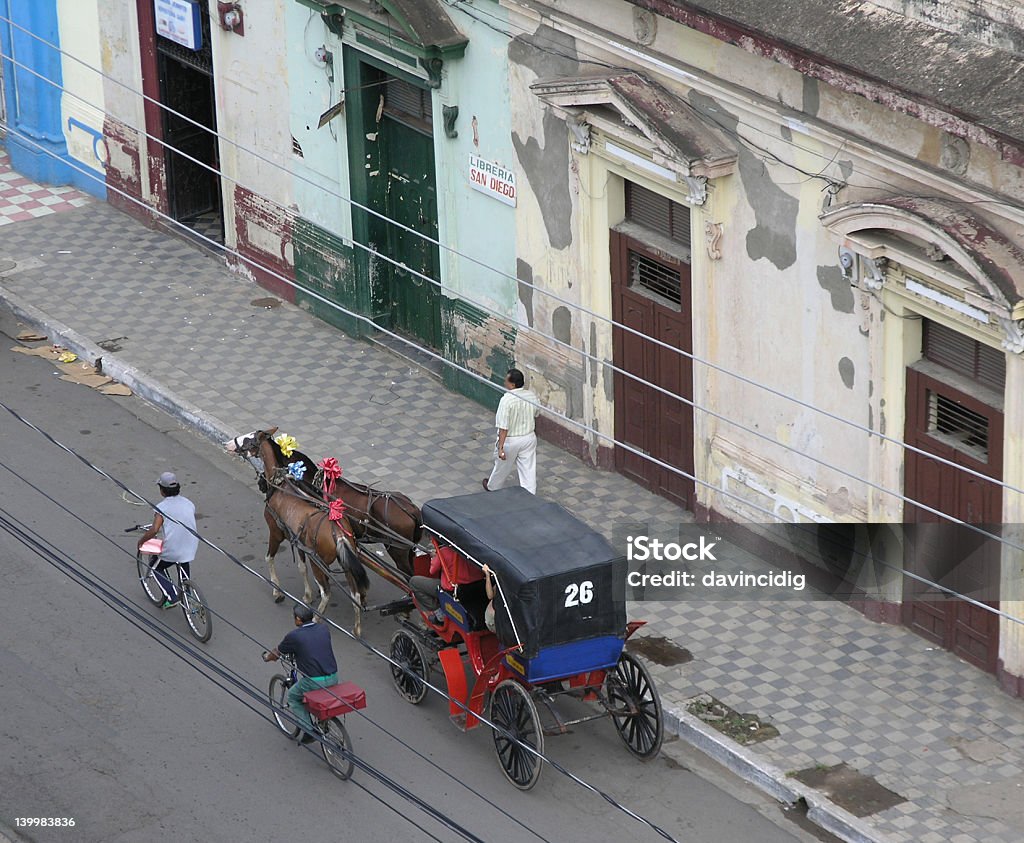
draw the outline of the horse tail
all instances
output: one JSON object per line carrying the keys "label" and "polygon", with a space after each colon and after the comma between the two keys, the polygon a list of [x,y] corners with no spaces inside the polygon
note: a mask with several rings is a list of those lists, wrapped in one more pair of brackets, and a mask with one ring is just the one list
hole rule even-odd
{"label": "horse tail", "polygon": [[344,570],[351,574],[361,595],[368,591],[370,583],[366,568],[348,542],[347,536],[336,536],[336,551],[337,557]]}

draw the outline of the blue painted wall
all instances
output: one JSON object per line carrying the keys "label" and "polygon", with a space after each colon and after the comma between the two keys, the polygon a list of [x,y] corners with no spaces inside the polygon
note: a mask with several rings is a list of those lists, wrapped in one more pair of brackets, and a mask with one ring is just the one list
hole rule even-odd
{"label": "blue painted wall", "polygon": [[56,185],[72,184],[94,194],[104,189],[94,179],[82,173],[71,163],[62,126],[62,65],[59,47],[57,0],[0,0],[0,49],[3,55],[3,80],[7,110],[7,129],[6,144],[13,168],[33,181]]}

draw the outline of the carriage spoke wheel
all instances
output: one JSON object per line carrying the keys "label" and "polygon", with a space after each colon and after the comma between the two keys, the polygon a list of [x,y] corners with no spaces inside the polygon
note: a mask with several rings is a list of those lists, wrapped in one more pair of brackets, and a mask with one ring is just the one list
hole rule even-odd
{"label": "carriage spoke wheel", "polygon": [[[607,688],[609,707],[613,710],[612,718],[620,736],[632,753],[642,760],[648,760],[656,756],[661,746],[663,737],[663,722],[661,702],[648,670],[630,654],[623,652],[615,669],[608,679]],[[620,715],[614,711],[625,712]]]}
{"label": "carriage spoke wheel", "polygon": [[351,742],[345,727],[339,718],[332,718],[324,724],[324,739],[321,743],[323,757],[333,773],[340,779],[345,780],[350,779],[354,766],[351,756]]}
{"label": "carriage spoke wheel", "polygon": [[270,681],[268,694],[274,719],[281,731],[290,738],[294,738],[298,736],[299,727],[290,715],[287,697],[289,686],[285,676],[279,674],[272,677]]}
{"label": "carriage spoke wheel", "polygon": [[424,681],[427,675],[427,660],[422,647],[416,639],[408,632],[400,629],[395,632],[391,640],[390,657],[396,664],[391,664],[391,672],[395,688],[406,701],[415,705],[423,701],[428,690]]}
{"label": "carriage spoke wheel", "polygon": [[180,583],[181,595],[181,606],[190,630],[195,638],[201,642],[207,642],[212,634],[212,620],[201,593],[198,588],[191,581],[185,580]]}
{"label": "carriage spoke wheel", "polygon": [[137,556],[137,568],[140,580],[149,601],[155,605],[161,605],[166,599],[150,566],[153,557],[139,553]]}
{"label": "carriage spoke wheel", "polygon": [[542,761],[538,754],[531,752],[531,748],[541,755],[544,751],[543,735],[536,706],[529,692],[515,680],[505,680],[499,684],[492,694],[489,719],[506,733],[493,729],[493,737],[497,758],[507,779],[520,790],[529,790],[535,785],[542,771]]}

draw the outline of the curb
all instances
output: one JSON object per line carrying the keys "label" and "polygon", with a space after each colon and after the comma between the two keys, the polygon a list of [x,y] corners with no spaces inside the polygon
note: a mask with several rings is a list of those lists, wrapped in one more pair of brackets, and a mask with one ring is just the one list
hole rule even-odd
{"label": "curb", "polygon": [[666,706],[663,711],[665,731],[676,734],[680,739],[724,766],[732,772],[778,801],[787,804],[794,804],[802,800],[808,805],[807,818],[826,831],[849,843],[888,843],[888,838],[877,829],[829,800],[820,792],[790,777],[781,769],[761,758],[756,753],[727,737],[685,710]]}
{"label": "curb", "polygon": [[[848,843],[889,843],[879,831],[826,798],[819,792],[787,776],[785,772],[719,732],[685,710],[666,706],[664,712],[665,729],[781,803],[794,804],[802,800],[808,805],[807,816],[813,823]],[[102,356],[104,373],[132,389],[135,394],[163,410],[219,446],[235,435],[225,423],[169,391],[150,376],[128,365],[67,326],[53,319],[0,286],[0,306],[10,311],[22,322],[91,363]],[[0,824],[0,843],[8,829]]]}
{"label": "curb", "polygon": [[21,322],[49,338],[50,342],[58,344],[77,354],[84,361],[94,364],[97,358],[103,357],[103,373],[131,388],[136,395],[165,411],[219,446],[237,434],[228,425],[168,390],[151,376],[127,364],[69,327],[49,317],[39,309],[22,301],[0,285],[0,306],[10,311]]}

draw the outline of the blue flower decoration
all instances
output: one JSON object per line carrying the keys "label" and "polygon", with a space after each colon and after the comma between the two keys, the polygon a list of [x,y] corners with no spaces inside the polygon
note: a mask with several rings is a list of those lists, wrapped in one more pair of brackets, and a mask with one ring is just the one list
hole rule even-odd
{"label": "blue flower decoration", "polygon": [[293,479],[297,480],[302,480],[307,468],[302,462],[296,461],[288,465],[288,472]]}

